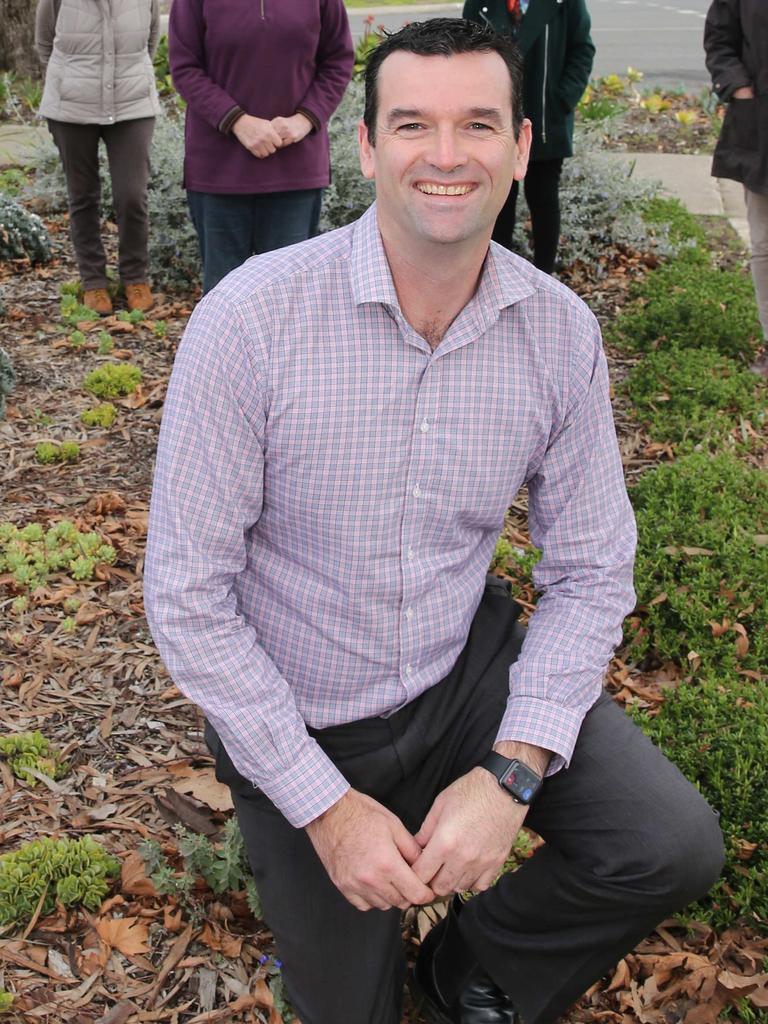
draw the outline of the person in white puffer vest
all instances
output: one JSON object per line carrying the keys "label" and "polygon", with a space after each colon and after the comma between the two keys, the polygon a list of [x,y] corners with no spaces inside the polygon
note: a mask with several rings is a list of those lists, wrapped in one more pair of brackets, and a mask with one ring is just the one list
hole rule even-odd
{"label": "person in white puffer vest", "polygon": [[99,140],[104,139],[108,156],[119,243],[119,273],[129,310],[148,310],[154,302],[148,279],[148,210],[149,148],[159,104],[152,61],[159,34],[159,0],[39,0],[36,15],[36,49],[45,69],[45,82],[39,113],[45,117],[61,157],[67,182],[71,234],[86,306],[105,316],[113,311],[107,284],[106,258],[101,236],[100,213]]}

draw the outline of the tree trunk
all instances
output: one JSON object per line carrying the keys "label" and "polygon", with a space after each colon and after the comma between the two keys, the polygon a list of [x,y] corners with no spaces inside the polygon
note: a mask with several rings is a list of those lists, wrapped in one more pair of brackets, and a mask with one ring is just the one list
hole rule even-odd
{"label": "tree trunk", "polygon": [[0,71],[10,71],[21,77],[40,78],[41,70],[34,46],[35,0],[0,0]]}

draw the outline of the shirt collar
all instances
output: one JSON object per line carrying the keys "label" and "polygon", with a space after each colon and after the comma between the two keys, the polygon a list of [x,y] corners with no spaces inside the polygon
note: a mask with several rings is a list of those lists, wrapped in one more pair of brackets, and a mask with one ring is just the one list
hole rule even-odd
{"label": "shirt collar", "polygon": [[[351,278],[354,303],[358,305],[369,302],[377,302],[400,309],[396,291],[378,227],[375,201],[356,223],[353,234],[351,257]],[[532,278],[535,271],[524,260],[512,256],[501,246],[492,242],[484,264],[478,289],[469,305],[476,305],[481,309],[499,311],[533,294],[537,290]]]}

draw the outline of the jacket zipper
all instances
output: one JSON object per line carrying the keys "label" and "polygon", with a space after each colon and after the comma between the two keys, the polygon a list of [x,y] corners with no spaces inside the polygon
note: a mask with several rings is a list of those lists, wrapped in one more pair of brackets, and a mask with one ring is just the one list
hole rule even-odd
{"label": "jacket zipper", "polygon": [[260,0],[260,7],[261,19],[264,20],[265,18],[265,0]]}
{"label": "jacket zipper", "polygon": [[542,143],[546,144],[546,93],[548,70],[548,49],[549,25],[545,25],[545,43],[544,66],[544,72],[542,92]]}

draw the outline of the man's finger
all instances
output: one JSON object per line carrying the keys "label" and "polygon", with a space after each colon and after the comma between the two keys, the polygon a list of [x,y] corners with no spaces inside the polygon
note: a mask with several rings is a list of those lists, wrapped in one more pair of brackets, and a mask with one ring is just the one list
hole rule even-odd
{"label": "man's finger", "polygon": [[421,827],[414,837],[420,848],[422,849],[426,847],[431,839],[439,819],[439,813],[433,805],[422,824]]}
{"label": "man's finger", "polygon": [[418,842],[408,831],[399,819],[393,815],[392,826],[392,837],[399,852],[409,865],[412,865],[417,858],[421,855],[422,849]]}
{"label": "man's finger", "polygon": [[409,905],[422,905],[430,903],[434,900],[435,894],[431,887],[425,884],[419,877],[405,862],[401,862],[400,867],[396,870],[391,879],[393,885],[407,901]]}
{"label": "man's finger", "polygon": [[434,843],[427,846],[412,866],[414,872],[424,884],[432,887],[432,881],[444,865],[445,859],[444,853],[436,847]]}

